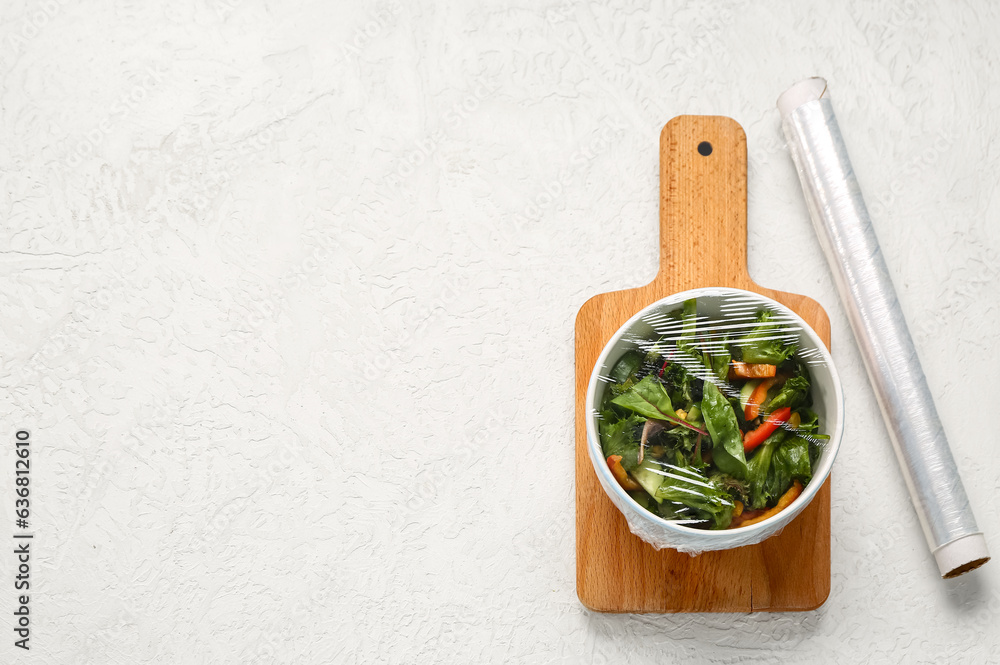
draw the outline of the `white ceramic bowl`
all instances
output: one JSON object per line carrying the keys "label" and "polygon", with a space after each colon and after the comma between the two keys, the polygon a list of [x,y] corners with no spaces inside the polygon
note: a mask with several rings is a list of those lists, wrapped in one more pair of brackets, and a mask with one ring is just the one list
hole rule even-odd
{"label": "white ceramic bowl", "polygon": [[[727,549],[758,543],[777,533],[806,507],[827,479],[840,446],[843,432],[843,396],[840,380],[827,348],[810,326],[791,310],[776,301],[755,293],[736,289],[711,287],[681,292],[653,303],[636,314],[615,333],[604,348],[592,372],[587,393],[588,414],[586,425],[589,454],[602,488],[626,518],[632,532],[658,549],[669,548],[694,554],[705,551]],[[813,409],[820,417],[820,432],[830,436],[814,466],[812,479],[794,502],[775,516],[753,525],[729,530],[698,529],[664,519],[645,510],[626,493],[613,477],[602,453],[597,416],[608,383],[606,378],[617,361],[627,351],[637,348],[636,340],[656,339],[656,318],[678,308],[688,298],[697,298],[699,317],[721,318],[722,307],[732,308],[736,303],[769,309],[799,325],[799,350],[797,354],[810,356],[809,368],[812,380]]]}

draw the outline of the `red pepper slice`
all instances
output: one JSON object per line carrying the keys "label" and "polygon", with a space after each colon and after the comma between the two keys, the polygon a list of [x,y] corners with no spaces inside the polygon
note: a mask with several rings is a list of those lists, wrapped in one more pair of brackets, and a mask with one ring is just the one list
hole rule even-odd
{"label": "red pepper slice", "polygon": [[749,453],[766,440],[778,427],[788,421],[791,415],[791,407],[782,407],[769,415],[763,424],[744,435],[744,451]]}

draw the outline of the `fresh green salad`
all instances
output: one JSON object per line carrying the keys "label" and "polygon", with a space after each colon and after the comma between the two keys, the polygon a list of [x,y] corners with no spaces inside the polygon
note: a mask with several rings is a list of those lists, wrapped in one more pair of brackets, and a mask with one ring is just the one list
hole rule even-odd
{"label": "fresh green salad", "polygon": [[713,320],[698,317],[696,300],[690,299],[680,309],[658,318],[653,327],[661,334],[657,339],[638,340],[638,349],[625,353],[611,369],[599,414],[600,438],[604,456],[614,477],[636,502],[655,515],[701,529],[730,529],[761,522],[787,507],[809,482],[824,439],[817,414],[812,411],[811,383],[805,354],[797,353],[798,325],[770,311],[745,308]]}

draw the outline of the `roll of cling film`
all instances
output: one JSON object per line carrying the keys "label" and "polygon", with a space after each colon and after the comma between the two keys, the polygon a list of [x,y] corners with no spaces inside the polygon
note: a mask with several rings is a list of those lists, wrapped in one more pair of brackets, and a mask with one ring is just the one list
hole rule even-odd
{"label": "roll of cling film", "polygon": [[928,544],[945,579],[973,570],[989,560],[985,537],[979,531],[897,298],[835,116],[826,81],[816,77],[796,84],[778,99],[784,133],[800,179],[809,213],[844,306]]}

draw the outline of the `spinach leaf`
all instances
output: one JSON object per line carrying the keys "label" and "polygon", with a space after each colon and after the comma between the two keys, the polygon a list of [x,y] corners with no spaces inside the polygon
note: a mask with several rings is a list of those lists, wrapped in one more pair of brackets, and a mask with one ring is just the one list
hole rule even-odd
{"label": "spinach leaf", "polygon": [[728,398],[737,419],[738,425],[741,431],[748,431],[752,429],[745,419],[745,412],[744,408],[740,403],[740,397],[738,393]]}
{"label": "spinach leaf", "polygon": [[741,349],[743,362],[754,363],[779,364],[794,354],[798,347],[790,342],[795,337],[783,331],[783,326],[779,323],[773,322],[774,315],[769,311],[763,310],[757,314],[756,320],[758,324],[738,343]]}
{"label": "spinach leaf", "polygon": [[627,471],[631,471],[638,466],[638,456],[640,440],[636,430],[646,419],[634,415],[618,421],[612,412],[604,411],[599,424],[600,437],[602,444],[602,450],[605,458],[614,455],[622,455],[622,465]]}
{"label": "spinach leaf", "polygon": [[777,395],[767,403],[767,408],[770,412],[779,408],[786,407],[796,408],[805,402],[810,390],[810,384],[807,378],[803,376],[796,376],[787,380]]}
{"label": "spinach leaf", "polygon": [[713,443],[713,461],[720,470],[739,479],[747,478],[747,468],[742,439],[733,408],[714,383],[705,380],[701,409],[707,428]]}
{"label": "spinach leaf", "polygon": [[652,375],[648,375],[626,392],[612,400],[612,404],[629,410],[652,419],[665,421],[688,428],[703,434],[708,434],[695,425],[682,419],[677,416],[665,387],[656,379]]}
{"label": "spinach leaf", "polygon": [[812,476],[809,443],[806,439],[798,436],[788,436],[780,445],[774,453],[772,461],[773,472],[776,477],[776,485],[780,487],[779,495],[788,489],[794,479],[799,479],[805,486]]}
{"label": "spinach leaf", "polygon": [[648,375],[627,391],[613,400],[612,403],[649,418],[661,420],[678,419],[669,396],[664,386],[651,375]]}
{"label": "spinach leaf", "polygon": [[810,463],[814,465],[821,455],[821,442],[830,439],[828,435],[819,434],[819,418],[817,414],[808,408],[802,408],[796,411],[802,420],[797,430],[797,434],[808,442],[809,454]]}

